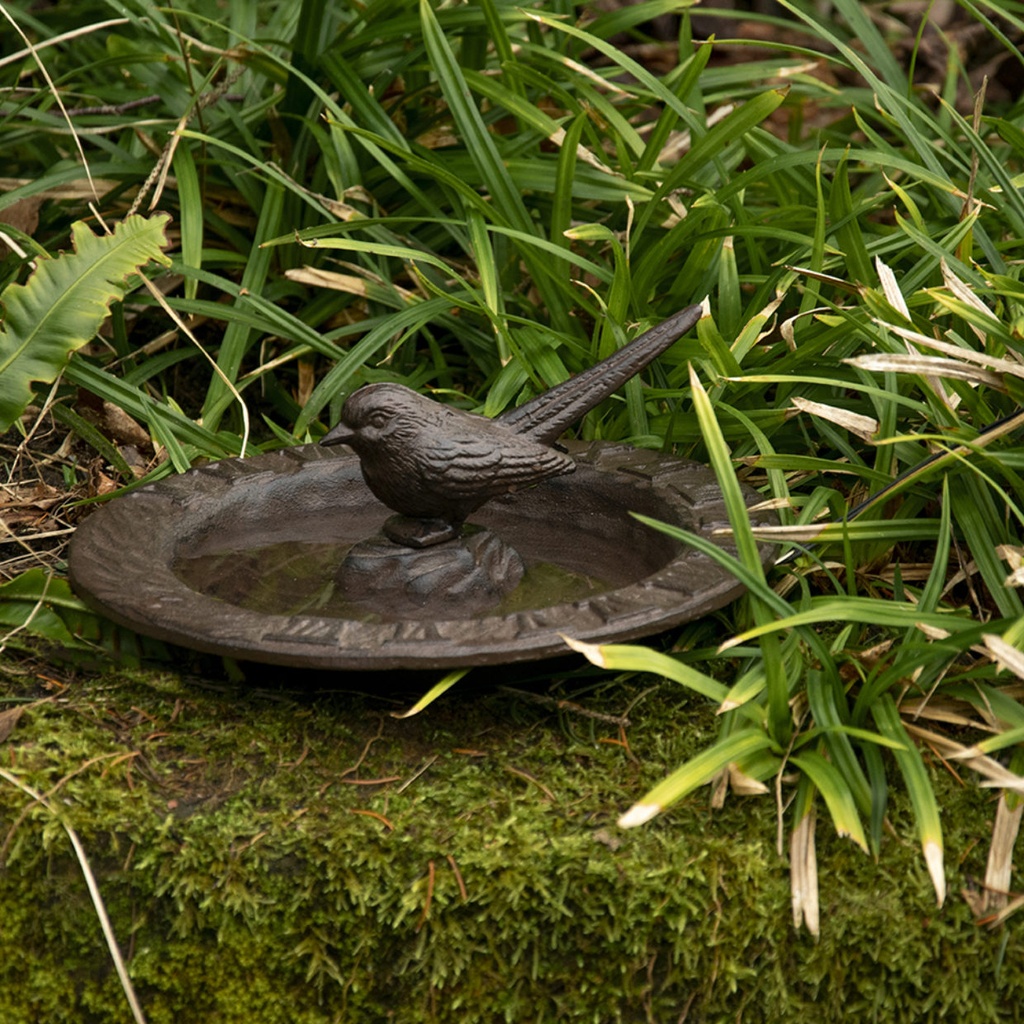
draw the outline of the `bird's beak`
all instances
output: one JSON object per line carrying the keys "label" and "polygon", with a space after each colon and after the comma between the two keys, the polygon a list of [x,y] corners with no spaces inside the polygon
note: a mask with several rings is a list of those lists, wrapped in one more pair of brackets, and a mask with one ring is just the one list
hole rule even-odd
{"label": "bird's beak", "polygon": [[354,436],[354,432],[343,423],[339,423],[320,440],[319,444],[325,446],[331,446],[341,444],[350,444]]}

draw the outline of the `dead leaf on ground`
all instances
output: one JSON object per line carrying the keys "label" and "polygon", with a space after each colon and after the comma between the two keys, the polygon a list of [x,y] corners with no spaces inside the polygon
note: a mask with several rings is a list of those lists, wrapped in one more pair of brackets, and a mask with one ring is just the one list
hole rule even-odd
{"label": "dead leaf on ground", "polygon": [[24,706],[17,706],[4,711],[0,711],[0,743],[4,742],[12,733],[16,725],[24,710]]}
{"label": "dead leaf on ground", "polygon": [[[21,199],[5,209],[0,215],[0,231],[3,225],[7,225],[29,236],[33,236],[38,226],[39,218],[39,210],[43,200],[42,196],[37,195]],[[0,259],[5,258],[11,250],[4,240],[0,238]]]}

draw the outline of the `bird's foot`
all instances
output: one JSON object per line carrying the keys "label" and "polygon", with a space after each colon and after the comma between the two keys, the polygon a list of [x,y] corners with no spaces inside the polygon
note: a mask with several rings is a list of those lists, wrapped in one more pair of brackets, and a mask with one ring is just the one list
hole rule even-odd
{"label": "bird's foot", "polygon": [[420,519],[395,514],[384,523],[383,532],[392,541],[403,546],[420,549],[430,547],[457,538],[461,531],[461,524],[455,525],[443,519]]}

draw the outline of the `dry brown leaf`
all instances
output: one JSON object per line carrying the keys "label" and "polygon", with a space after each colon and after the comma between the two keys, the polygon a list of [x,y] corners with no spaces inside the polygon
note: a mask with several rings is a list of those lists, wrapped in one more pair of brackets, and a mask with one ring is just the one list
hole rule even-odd
{"label": "dry brown leaf", "polygon": [[999,798],[984,882],[985,887],[984,906],[985,911],[1001,910],[1008,905],[1012,870],[1013,851],[1021,823],[1024,803],[1018,803],[1016,809],[1010,810],[1005,791]]}
{"label": "dry brown leaf", "polygon": [[0,744],[8,739],[14,729],[24,710],[24,706],[16,706],[4,711],[0,711]]}
{"label": "dry brown leaf", "polygon": [[974,368],[957,359],[911,354],[888,353],[859,356],[843,360],[844,363],[871,372],[889,372],[918,374],[928,379],[937,381],[942,378],[963,380],[973,384],[981,384],[1000,392],[1006,392],[1006,386],[1001,375],[981,368]]}
{"label": "dry brown leaf", "polygon": [[735,762],[731,762],[727,767],[731,789],[739,795],[752,796],[767,794],[770,789],[764,783],[742,771]]}
{"label": "dry brown leaf", "polygon": [[982,638],[985,649],[990,653],[997,666],[997,671],[1008,669],[1020,678],[1024,678],[1024,653],[1005,641],[1002,637],[994,634],[985,634]]}
{"label": "dry brown leaf", "polygon": [[848,410],[794,396],[791,400],[793,406],[803,412],[820,417],[841,427],[868,442],[872,442],[879,429],[878,420]]}
{"label": "dry brown leaf", "polygon": [[104,401],[102,409],[103,417],[103,426],[107,435],[119,444],[133,445],[141,449],[152,449],[152,443],[149,433],[132,417],[110,401]]}
{"label": "dry brown leaf", "polygon": [[[43,197],[36,195],[19,200],[0,212],[0,234],[2,234],[2,225],[8,225],[28,236],[33,236],[38,226],[40,207],[43,201]],[[4,259],[11,249],[0,236],[0,259]]]}
{"label": "dry brown leaf", "polygon": [[940,734],[916,725],[904,719],[902,724],[908,733],[934,749],[941,757],[961,761],[984,777],[981,786],[985,788],[999,788],[1024,795],[1024,777],[1018,775],[1008,769],[999,762],[985,755],[975,753],[972,748],[968,748]]}
{"label": "dry brown leaf", "polygon": [[315,367],[312,361],[300,358],[297,362],[298,376],[298,384],[296,396],[296,400],[299,406],[303,407],[307,404],[315,386],[316,380]]}
{"label": "dry brown leaf", "polygon": [[813,805],[790,835],[790,857],[791,891],[794,927],[798,929],[803,923],[812,935],[818,936],[820,931],[820,912],[815,837],[815,811]]}

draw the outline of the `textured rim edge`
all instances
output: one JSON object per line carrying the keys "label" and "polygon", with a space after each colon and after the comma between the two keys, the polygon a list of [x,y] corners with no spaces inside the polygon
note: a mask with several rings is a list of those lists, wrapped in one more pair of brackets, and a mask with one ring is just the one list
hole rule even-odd
{"label": "textured rim edge", "polygon": [[[471,619],[377,623],[305,615],[283,616],[250,611],[190,589],[170,568],[181,543],[227,505],[251,502],[256,508],[268,485],[284,481],[299,489],[343,485],[363,491],[357,500],[377,503],[361,480],[356,456],[308,445],[243,460],[225,460],[135,491],[98,510],[78,528],[69,557],[69,575],[74,589],[91,607],[134,631],[205,652],[254,661],[322,669],[428,669],[504,663],[571,654],[560,634],[591,643],[618,642],[655,634],[723,607],[744,592],[743,585],[705,556],[683,546],[671,561],[639,581],[580,601],[510,614]],[[610,474],[634,488],[650,488],[676,515],[663,517],[721,544],[711,531],[728,524],[720,492],[709,467],[664,454],[603,442],[572,446],[583,479]],[[761,553],[767,562],[772,550],[764,545]],[[757,521],[775,522],[767,513]],[[749,490],[750,504],[760,497]]]}

